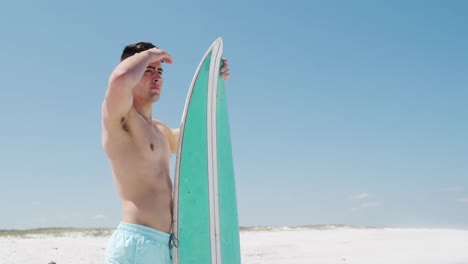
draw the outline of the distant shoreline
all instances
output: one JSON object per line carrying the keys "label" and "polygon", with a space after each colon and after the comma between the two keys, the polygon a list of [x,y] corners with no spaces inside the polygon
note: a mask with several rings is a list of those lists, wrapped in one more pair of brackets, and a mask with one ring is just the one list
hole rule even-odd
{"label": "distant shoreline", "polygon": [[[241,232],[271,231],[289,231],[312,230],[330,230],[353,229],[429,229],[436,230],[440,229],[451,230],[468,230],[463,228],[431,227],[401,227],[357,226],[338,224],[333,224],[325,225],[320,225],[289,226],[257,226],[239,227]],[[60,236],[73,233],[82,234],[89,236],[93,236],[97,237],[110,235],[116,228],[84,228],[62,227],[48,227],[46,228],[18,229],[0,229],[0,237],[9,236],[45,235]]]}
{"label": "distant shoreline", "polygon": [[75,233],[83,234],[96,237],[109,235],[116,229],[112,228],[34,228],[36,229],[13,230],[0,230],[0,237],[5,236],[19,236],[40,235],[44,235],[61,236],[66,234]]}

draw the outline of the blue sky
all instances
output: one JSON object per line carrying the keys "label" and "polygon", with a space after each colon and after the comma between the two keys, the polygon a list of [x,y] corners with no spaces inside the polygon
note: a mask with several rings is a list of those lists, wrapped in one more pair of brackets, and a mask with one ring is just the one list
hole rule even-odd
{"label": "blue sky", "polygon": [[179,126],[187,91],[194,72],[205,51],[219,35],[225,39],[225,56],[229,61],[232,76],[227,83],[230,120],[238,194],[239,221],[242,226],[269,225],[347,224],[366,226],[433,227],[468,228],[468,28],[468,3],[463,1],[289,1],[278,3],[267,1],[141,1],[136,4],[125,1],[5,1],[0,4],[1,63],[0,146],[0,229],[60,226],[90,227],[95,226],[115,227],[120,219],[120,206],[114,190],[109,163],[101,147],[100,107],[110,72],[117,64],[121,51],[126,44],[148,40],[171,53],[175,64],[165,66],[165,88],[161,99],[154,107],[154,116],[174,127]]}

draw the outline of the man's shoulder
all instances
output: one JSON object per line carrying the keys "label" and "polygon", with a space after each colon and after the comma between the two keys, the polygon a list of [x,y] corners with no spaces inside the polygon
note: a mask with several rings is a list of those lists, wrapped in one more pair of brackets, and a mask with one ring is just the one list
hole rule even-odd
{"label": "man's shoulder", "polygon": [[169,139],[171,137],[172,133],[172,129],[160,120],[152,118],[152,122],[165,136]]}
{"label": "man's shoulder", "polygon": [[169,126],[168,126],[164,123],[161,121],[157,119],[153,118],[152,121],[154,125],[158,126],[158,127],[167,130],[165,129],[170,129]]}

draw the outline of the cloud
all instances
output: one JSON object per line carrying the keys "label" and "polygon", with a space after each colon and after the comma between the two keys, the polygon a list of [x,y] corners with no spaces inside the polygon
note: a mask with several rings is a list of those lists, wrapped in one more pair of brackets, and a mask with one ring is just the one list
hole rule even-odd
{"label": "cloud", "polygon": [[371,196],[367,193],[359,193],[361,194],[356,194],[351,196],[351,199],[357,200],[361,200],[369,198]]}
{"label": "cloud", "polygon": [[468,203],[468,198],[464,198],[457,200],[458,202],[463,203]]}
{"label": "cloud", "polygon": [[363,210],[367,209],[381,206],[381,204],[377,202],[365,202],[367,203],[362,203],[359,205],[352,208],[350,209],[353,211]]}
{"label": "cloud", "polygon": [[93,219],[100,220],[105,218],[106,217],[102,214],[98,214],[94,216]]}

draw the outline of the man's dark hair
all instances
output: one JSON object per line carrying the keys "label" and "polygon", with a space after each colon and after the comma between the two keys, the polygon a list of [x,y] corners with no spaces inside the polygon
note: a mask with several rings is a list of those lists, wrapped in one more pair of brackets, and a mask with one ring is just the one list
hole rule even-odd
{"label": "man's dark hair", "polygon": [[132,44],[126,46],[123,51],[121,57],[120,61],[122,61],[129,57],[130,57],[137,53],[153,48],[157,47],[151,43],[149,42],[140,42]]}

